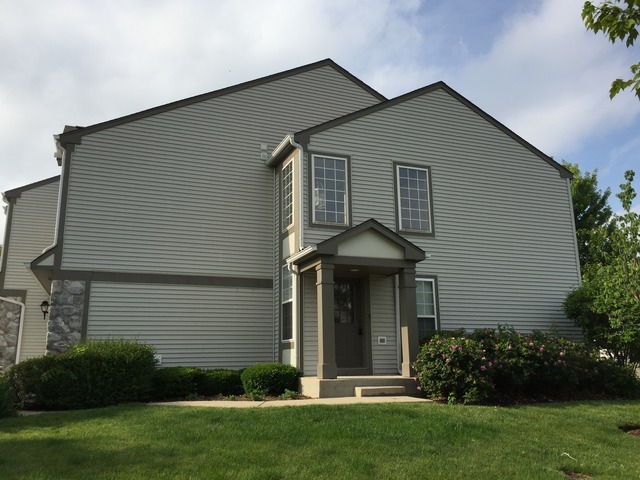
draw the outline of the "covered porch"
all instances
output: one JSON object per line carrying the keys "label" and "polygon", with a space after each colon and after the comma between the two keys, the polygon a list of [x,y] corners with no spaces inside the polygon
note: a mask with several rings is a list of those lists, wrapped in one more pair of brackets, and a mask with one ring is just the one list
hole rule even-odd
{"label": "covered porch", "polygon": [[418,354],[419,346],[416,306],[416,264],[425,258],[425,252],[375,220],[371,219],[313,246],[309,247],[286,259],[298,274],[300,281],[299,335],[300,361],[304,376],[301,380],[301,393],[316,398],[377,394],[416,394],[416,385],[412,377],[411,364]]}

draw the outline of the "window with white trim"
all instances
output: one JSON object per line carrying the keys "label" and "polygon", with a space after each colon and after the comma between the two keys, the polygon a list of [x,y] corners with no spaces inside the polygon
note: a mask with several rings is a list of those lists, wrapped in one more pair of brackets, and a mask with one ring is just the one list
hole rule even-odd
{"label": "window with white trim", "polygon": [[293,275],[286,265],[282,267],[282,290],[281,294],[282,302],[281,306],[282,338],[284,340],[291,340],[293,337]]}
{"label": "window with white trim", "polygon": [[397,181],[397,204],[398,226],[400,230],[427,233],[432,233],[432,215],[430,201],[430,170],[427,168],[422,168],[397,165],[396,175]]}
{"label": "window with white trim", "polygon": [[416,279],[416,300],[417,304],[418,332],[419,338],[423,338],[433,331],[438,329],[436,302],[436,291],[434,279]]}
{"label": "window with white trim", "polygon": [[282,172],[282,226],[282,230],[285,230],[291,226],[294,220],[293,203],[293,159],[288,164],[283,167]]}
{"label": "window with white trim", "polygon": [[347,162],[346,158],[312,155],[312,177],[313,195],[312,200],[313,222],[318,223],[338,225],[348,225],[348,183]]}

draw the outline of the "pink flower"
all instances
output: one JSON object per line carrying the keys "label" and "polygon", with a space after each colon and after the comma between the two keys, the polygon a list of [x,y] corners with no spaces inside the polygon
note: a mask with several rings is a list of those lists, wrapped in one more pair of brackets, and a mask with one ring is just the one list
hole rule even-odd
{"label": "pink flower", "polygon": [[486,371],[487,369],[483,364],[480,368],[481,371]]}
{"label": "pink flower", "polygon": [[540,347],[539,351],[540,349],[540,352],[542,352],[544,351],[544,347]]}
{"label": "pink flower", "polygon": [[490,361],[488,364],[489,367],[492,367],[493,365],[492,361],[491,363]]}
{"label": "pink flower", "polygon": [[512,345],[508,345],[508,350],[512,350]]}
{"label": "pink flower", "polygon": [[417,389],[419,391],[421,391],[421,388],[418,384]]}
{"label": "pink flower", "polygon": [[559,354],[560,356],[564,356],[564,352],[562,350]]}
{"label": "pink flower", "polygon": [[450,358],[446,358],[445,362],[448,364],[450,362]]}

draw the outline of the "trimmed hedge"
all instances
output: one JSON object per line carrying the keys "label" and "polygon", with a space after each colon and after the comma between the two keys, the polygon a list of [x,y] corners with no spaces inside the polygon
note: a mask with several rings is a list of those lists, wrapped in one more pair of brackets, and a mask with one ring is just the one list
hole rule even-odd
{"label": "trimmed hedge", "polygon": [[241,375],[239,371],[222,369],[203,370],[203,375],[198,380],[198,393],[204,396],[227,395],[241,395],[243,392],[243,385],[241,379]]}
{"label": "trimmed hedge", "polygon": [[11,387],[9,382],[8,375],[4,374],[0,374],[0,418],[12,416],[15,414],[14,401],[13,391]]}
{"label": "trimmed hedge", "polygon": [[16,402],[23,409],[54,409],[59,410],[100,407],[125,402],[143,401],[148,399],[151,388],[151,380],[154,373],[156,364],[153,347],[137,342],[131,342],[119,339],[93,340],[77,344],[65,353],[29,359],[14,366],[9,372],[10,382],[13,388]]}
{"label": "trimmed hedge", "polygon": [[287,390],[298,391],[298,380],[302,373],[296,368],[292,366],[279,363],[265,363],[254,365],[247,368],[242,372],[241,377],[242,382],[245,392],[249,395],[281,395]]}
{"label": "trimmed hedge", "polygon": [[526,335],[518,333],[511,327],[502,327],[496,329],[482,329],[468,334],[458,331],[453,334],[445,332],[435,336],[423,346],[414,365],[418,382],[427,396],[453,403],[509,403],[521,400],[560,400],[576,398],[638,398],[640,394],[640,382],[631,369],[621,367],[610,361],[598,358],[583,344],[541,332],[535,332]]}
{"label": "trimmed hedge", "polygon": [[183,367],[179,366],[158,369],[153,376],[151,397],[155,400],[169,400],[182,399],[195,396],[238,395],[243,393],[243,389],[239,371],[220,369],[209,370],[191,367]]}

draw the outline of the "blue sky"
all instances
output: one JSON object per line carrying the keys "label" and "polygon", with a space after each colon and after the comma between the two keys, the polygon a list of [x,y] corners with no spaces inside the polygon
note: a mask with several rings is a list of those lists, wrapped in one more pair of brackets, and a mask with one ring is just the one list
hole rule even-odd
{"label": "blue sky", "polygon": [[[88,125],[281,71],[329,57],[389,98],[441,80],[547,154],[578,164],[585,170],[599,169],[600,186],[617,192],[625,170],[634,168],[640,177],[640,101],[629,92],[609,101],[608,90],[612,79],[627,75],[629,65],[640,60],[640,46],[610,45],[603,36],[586,31],[579,16],[583,0],[271,0],[179,0],[113,0],[105,3],[74,0],[0,0],[0,147],[0,192],[60,173],[53,157],[53,135],[61,132],[65,124]],[[4,230],[4,216],[0,214],[0,236]],[[612,194],[614,211],[621,207]],[[636,199],[635,209],[640,209],[640,199]],[[640,190],[640,178],[634,184]]]}

